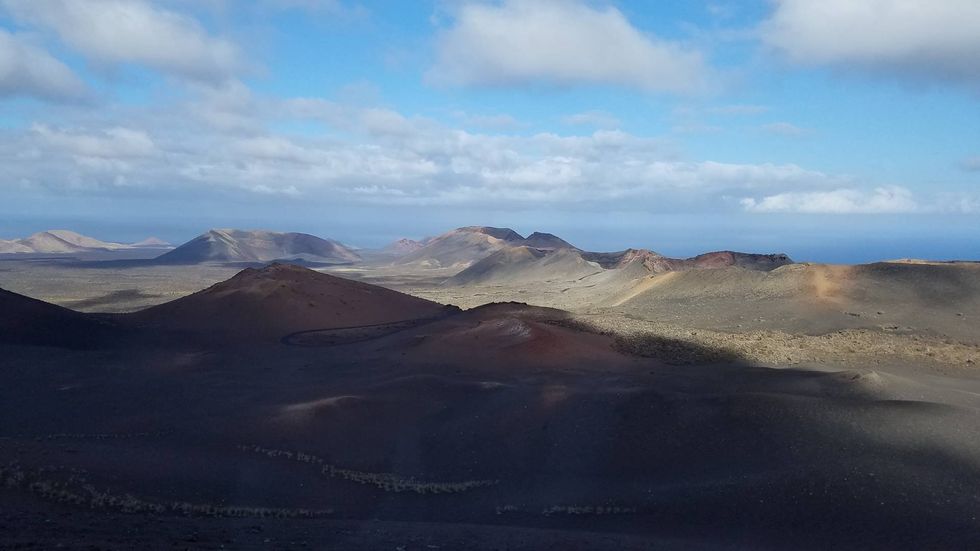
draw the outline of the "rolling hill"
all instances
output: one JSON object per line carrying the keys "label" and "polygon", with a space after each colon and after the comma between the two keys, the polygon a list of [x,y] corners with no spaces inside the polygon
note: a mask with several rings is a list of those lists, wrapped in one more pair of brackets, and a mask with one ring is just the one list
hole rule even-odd
{"label": "rolling hill", "polygon": [[708,270],[697,270],[652,274],[623,285],[600,302],[602,306],[615,308],[631,315],[647,318],[667,319],[693,326],[731,330],[775,328],[809,334],[821,334],[846,328],[863,328],[891,332],[923,331],[933,334],[942,334],[961,341],[978,343],[973,325],[980,316],[980,265],[967,263],[953,264],[886,263],[853,266],[812,264],[786,265],[770,271],[749,270],[734,266]]}
{"label": "rolling hill", "polygon": [[455,268],[464,269],[502,250],[515,247],[527,247],[542,250],[575,249],[573,245],[552,234],[536,232],[526,238],[511,229],[482,226],[469,226],[456,229],[436,237],[425,240],[421,246],[397,259],[396,264],[417,266],[431,268]]}
{"label": "rolling hill", "polygon": [[545,250],[523,246],[500,250],[477,262],[447,280],[443,285],[458,286],[487,284],[496,285],[514,283],[575,281],[603,271],[602,267],[596,263],[585,260],[576,250],[571,249]]}
{"label": "rolling hill", "polygon": [[437,317],[451,310],[443,305],[380,287],[329,275],[295,265],[275,263],[262,269],[247,268],[230,279],[188,296],[128,315],[142,326],[209,335],[216,339],[256,339],[275,340],[288,334],[303,331],[380,324]]}
{"label": "rolling hill", "polygon": [[131,244],[130,246],[136,248],[173,248],[172,244],[168,242],[155,237],[150,237],[145,239]]}
{"label": "rolling hill", "polygon": [[484,285],[525,284],[539,282],[574,282],[591,276],[602,275],[589,282],[603,282],[605,293],[617,285],[628,285],[635,280],[657,273],[735,267],[756,271],[769,271],[792,262],[787,255],[761,255],[726,251],[709,253],[686,259],[677,259],[666,257],[645,249],[628,249],[624,251],[609,253],[584,252],[574,248],[541,249],[523,246],[502,249],[474,263],[446,281],[444,285]]}
{"label": "rolling hill", "polygon": [[360,260],[360,255],[336,241],[301,233],[285,233],[265,231],[251,231],[232,229],[213,229],[158,257],[154,262],[164,264],[194,264],[206,262],[266,262],[278,260],[297,260],[330,263],[348,263]]}
{"label": "rolling hill", "polygon": [[476,226],[470,226],[456,229],[431,239],[422,247],[401,257],[395,263],[399,265],[414,265],[427,268],[447,268],[451,267],[464,268],[502,249],[523,244],[524,238],[511,229]]}
{"label": "rolling hill", "polygon": [[403,256],[418,250],[425,246],[425,242],[406,238],[402,238],[393,242],[381,249],[381,253],[393,256]]}
{"label": "rolling hill", "polygon": [[123,251],[135,249],[162,249],[171,247],[167,242],[152,237],[135,243],[127,243],[109,242],[86,236],[70,230],[47,230],[30,235],[26,238],[11,240],[0,240],[0,254],[67,254]]}
{"label": "rolling hill", "polygon": [[35,253],[54,254],[75,253],[95,251],[109,251],[132,248],[132,245],[112,242],[108,242],[85,236],[69,230],[48,230],[33,234],[26,238],[8,241],[0,241],[0,253]]}
{"label": "rolling hill", "polygon": [[[833,549],[976,548],[980,540],[976,515],[980,429],[976,421],[980,384],[968,367],[945,372],[887,369],[767,369],[728,355],[724,361],[673,367],[654,357],[629,355],[619,335],[584,332],[569,313],[517,303],[489,304],[365,340],[290,346],[273,338],[282,331],[441,313],[441,305],[293,266],[247,269],[230,280],[175,302],[115,319],[123,326],[133,319],[141,338],[92,351],[29,346],[29,339],[9,340],[10,329],[46,336],[87,331],[99,319],[1,292],[0,339],[0,393],[0,521],[4,548],[108,547],[221,548],[309,547],[312,541],[334,548],[405,548],[552,549]],[[936,266],[873,265],[852,270],[794,264],[768,272],[733,267],[656,274],[663,285],[732,287],[729,278],[746,278],[745,288],[774,285],[772,293],[805,292],[823,301],[893,293],[900,287],[917,288],[922,303],[967,304],[963,292],[975,293],[974,272],[933,272]],[[695,346],[687,341],[659,337],[652,343],[673,356]],[[191,330],[194,338],[144,340],[145,335],[175,329]],[[752,313],[758,304],[733,301]]]}
{"label": "rolling hill", "polygon": [[541,249],[577,249],[576,247],[555,235],[550,233],[534,232],[524,239],[522,243],[525,246]]}
{"label": "rolling hill", "polygon": [[21,243],[17,240],[0,240],[0,254],[29,253],[35,252],[30,247]]}

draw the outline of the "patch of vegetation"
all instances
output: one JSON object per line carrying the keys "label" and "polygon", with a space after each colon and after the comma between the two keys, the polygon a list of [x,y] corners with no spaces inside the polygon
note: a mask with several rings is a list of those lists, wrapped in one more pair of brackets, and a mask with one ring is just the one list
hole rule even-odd
{"label": "patch of vegetation", "polygon": [[567,319],[550,320],[545,323],[585,332],[612,337],[614,341],[614,348],[621,353],[644,357],[654,358],[673,365],[686,365],[716,363],[730,363],[743,361],[744,357],[732,349],[708,346],[696,342],[650,332],[620,332],[578,319],[566,318]]}
{"label": "patch of vegetation", "polygon": [[[107,490],[101,491],[87,481],[82,471],[60,467],[45,467],[38,469],[26,469],[15,463],[0,466],[0,487],[24,491],[53,502],[97,510],[108,510],[128,513],[171,514],[229,518],[318,518],[332,515],[334,510],[316,510],[301,508],[278,508],[233,506],[175,501],[163,503],[148,500],[129,494],[118,494]],[[69,476],[53,477],[56,472],[67,472]]]}
{"label": "patch of vegetation", "polygon": [[497,484],[498,480],[474,480],[455,482],[441,482],[421,481],[411,477],[405,477],[392,473],[375,473],[341,468],[328,463],[318,456],[297,451],[280,450],[254,445],[239,445],[240,450],[264,455],[271,458],[281,458],[319,466],[321,474],[342,479],[361,484],[373,485],[386,492],[413,492],[419,494],[459,493],[478,488],[490,486]]}
{"label": "patch of vegetation", "polygon": [[542,512],[543,515],[548,516],[559,514],[570,515],[612,515],[633,514],[637,512],[637,508],[633,507],[610,506],[596,505],[598,506],[587,505],[585,506],[554,506],[546,508]]}

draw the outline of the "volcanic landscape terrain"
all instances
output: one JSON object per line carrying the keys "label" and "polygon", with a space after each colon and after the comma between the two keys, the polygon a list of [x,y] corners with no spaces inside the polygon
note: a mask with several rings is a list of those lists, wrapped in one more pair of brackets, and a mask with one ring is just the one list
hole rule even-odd
{"label": "volcanic landscape terrain", "polygon": [[[855,266],[798,263],[785,254],[723,251],[672,259],[646,249],[591,253],[548,233],[523,236],[506,228],[466,227],[420,241],[403,239],[381,250],[362,250],[310,235],[214,229],[179,247],[111,244],[63,232],[5,242],[0,270],[0,547],[133,548],[640,549],[977,548],[980,543],[980,265],[968,262],[891,261]],[[52,240],[70,238],[75,250]],[[65,250],[38,250],[46,242]]]}

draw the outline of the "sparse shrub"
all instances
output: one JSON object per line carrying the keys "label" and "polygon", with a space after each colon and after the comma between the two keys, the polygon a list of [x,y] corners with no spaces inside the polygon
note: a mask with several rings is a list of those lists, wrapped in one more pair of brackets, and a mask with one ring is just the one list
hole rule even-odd
{"label": "sparse shrub", "polygon": [[501,515],[509,513],[515,513],[520,511],[520,509],[513,505],[506,505],[502,506],[497,506],[495,509],[495,515]]}
{"label": "sparse shrub", "polygon": [[[151,501],[129,494],[118,495],[107,491],[101,491],[76,474],[72,475],[67,482],[41,477],[54,471],[66,471],[70,469],[49,467],[28,471],[15,464],[0,467],[0,483],[8,488],[25,490],[42,498],[60,503],[100,510],[114,510],[126,513],[150,513],[154,514],[177,513],[189,516],[276,518],[317,518],[332,515],[334,510],[314,510],[302,508],[276,508],[229,506],[206,504],[200,504],[178,501],[164,504]],[[70,487],[73,482],[80,484],[77,489]]]}
{"label": "sparse shrub", "polygon": [[638,511],[636,507],[611,506],[595,506],[588,505],[584,506],[554,506],[546,508],[542,511],[542,515],[549,516],[557,514],[572,515],[611,515],[634,514]]}
{"label": "sparse shrub", "polygon": [[327,476],[362,484],[373,485],[384,491],[397,493],[408,492],[423,494],[457,493],[497,484],[498,480],[475,480],[456,482],[430,482],[420,481],[411,477],[406,478],[393,473],[374,473],[340,468],[330,464],[321,458],[311,454],[266,448],[261,446],[253,445],[238,445],[239,450],[256,453],[272,458],[283,458],[310,464],[321,465],[320,473]]}

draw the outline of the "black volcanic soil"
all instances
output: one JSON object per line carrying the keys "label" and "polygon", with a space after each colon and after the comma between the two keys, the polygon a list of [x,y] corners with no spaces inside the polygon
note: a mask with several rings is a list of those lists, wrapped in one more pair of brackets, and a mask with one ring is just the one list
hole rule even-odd
{"label": "black volcanic soil", "polygon": [[[92,350],[8,344],[0,346],[0,541],[4,546],[140,548],[368,548],[443,549],[840,548],[976,548],[980,543],[980,429],[977,379],[900,376],[865,370],[836,373],[751,367],[735,358],[724,364],[680,367],[618,353],[612,337],[577,331],[562,311],[510,303],[485,306],[365,340],[333,346],[291,346],[266,338],[205,346],[191,339],[146,346],[105,346]],[[275,282],[305,281],[305,272],[292,268],[264,274]],[[251,303],[275,311],[283,296],[278,292]],[[381,305],[396,297],[378,294]]]}
{"label": "black volcanic soil", "polygon": [[0,289],[0,343],[39,345],[50,345],[71,348],[90,348],[102,345],[118,337],[122,329],[113,324],[96,317],[83,314],[58,306]]}

